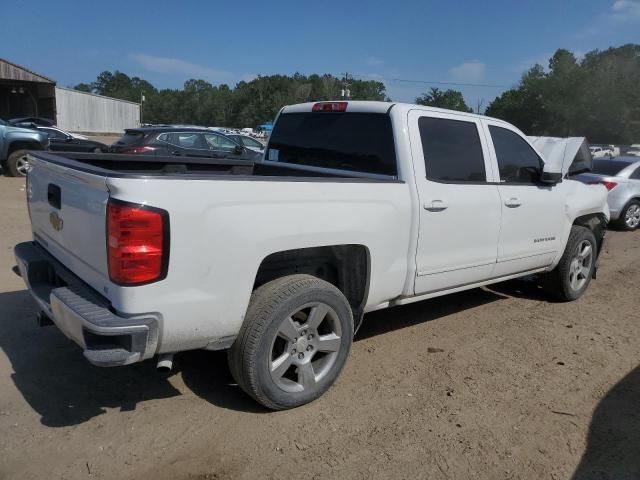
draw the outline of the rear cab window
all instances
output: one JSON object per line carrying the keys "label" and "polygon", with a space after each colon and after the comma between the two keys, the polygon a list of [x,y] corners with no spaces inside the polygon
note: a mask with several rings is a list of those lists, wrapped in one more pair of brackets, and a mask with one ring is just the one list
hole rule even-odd
{"label": "rear cab window", "polygon": [[117,140],[116,144],[121,145],[132,145],[138,143],[143,139],[145,135],[143,131],[130,130],[126,130],[124,134]]}
{"label": "rear cab window", "polygon": [[306,112],[304,113],[284,113],[280,115],[271,136],[264,160],[290,164],[317,167],[363,173],[397,177],[397,168],[395,148],[391,120],[387,113],[338,112]]}
{"label": "rear cab window", "polygon": [[624,169],[628,167],[630,163],[621,161],[609,160],[594,160],[593,167],[593,173],[603,175],[612,176],[616,176]]}

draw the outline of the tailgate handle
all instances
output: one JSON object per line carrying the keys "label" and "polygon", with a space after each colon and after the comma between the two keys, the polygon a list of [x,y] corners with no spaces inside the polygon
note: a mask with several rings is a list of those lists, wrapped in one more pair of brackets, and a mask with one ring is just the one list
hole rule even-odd
{"label": "tailgate handle", "polygon": [[57,209],[61,209],[61,191],[60,187],[54,184],[49,184],[47,190],[47,195],[48,203],[52,206]]}

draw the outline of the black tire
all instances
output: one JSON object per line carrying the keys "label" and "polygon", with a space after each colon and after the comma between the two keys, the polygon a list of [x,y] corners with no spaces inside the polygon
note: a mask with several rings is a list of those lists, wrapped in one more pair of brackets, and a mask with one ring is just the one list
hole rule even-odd
{"label": "black tire", "polygon": [[[548,293],[560,301],[566,302],[575,300],[581,297],[586,290],[592,278],[597,258],[597,244],[595,236],[592,231],[587,228],[573,225],[571,229],[565,250],[560,261],[553,271],[547,274],[545,283]],[[587,257],[581,258],[586,243],[590,244],[590,253],[587,266]]]}
{"label": "black tire", "polygon": [[[626,231],[631,231],[635,230],[640,227],[640,223],[638,223],[637,213],[640,209],[640,201],[633,199],[623,208],[619,217],[615,223],[615,225],[618,229]],[[626,217],[629,215],[629,218]]]}
{"label": "black tire", "polygon": [[[321,396],[334,383],[346,361],[353,339],[353,319],[351,309],[345,296],[333,285],[310,275],[297,274],[279,278],[261,286],[253,292],[244,322],[236,340],[228,352],[228,360],[231,373],[240,387],[258,402],[268,408],[278,410],[293,408],[310,402]],[[280,358],[283,374],[272,373],[272,368]],[[327,352],[327,339],[331,340],[334,350]],[[295,335],[296,340],[287,340],[282,334],[284,329],[290,338]],[[315,329],[310,325],[316,324],[313,320],[322,317]],[[307,376],[310,368],[311,376]]]}
{"label": "black tire", "polygon": [[16,150],[9,155],[6,163],[7,167],[7,171],[11,177],[22,177],[26,176],[26,172],[23,167],[25,160],[27,150]]}

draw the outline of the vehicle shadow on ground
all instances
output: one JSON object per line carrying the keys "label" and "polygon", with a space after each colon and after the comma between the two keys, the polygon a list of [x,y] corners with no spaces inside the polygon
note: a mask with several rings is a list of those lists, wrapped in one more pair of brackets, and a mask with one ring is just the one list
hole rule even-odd
{"label": "vehicle shadow on ground", "polygon": [[609,391],[602,401],[598,405],[593,415],[588,436],[586,449],[573,477],[576,480],[605,479],[640,479],[640,366],[634,369]]}
{"label": "vehicle shadow on ground", "polygon": [[474,289],[430,299],[402,306],[376,311],[365,315],[362,324],[355,337],[355,342],[392,331],[397,330],[426,322],[500,300],[508,297],[502,294],[484,289]]}
{"label": "vehicle shadow on ground", "polygon": [[[0,347],[11,363],[13,370],[12,379],[26,401],[41,417],[42,424],[53,428],[80,424],[106,412],[106,408],[118,408],[124,411],[135,410],[138,403],[149,400],[175,397],[183,394],[172,383],[169,376],[157,373],[155,360],[151,360],[125,367],[107,368],[94,367],[83,357],[81,349],[68,339],[55,327],[37,327],[35,321],[37,308],[27,290],[0,293]],[[217,407],[248,412],[267,412],[243,392],[234,382],[227,365],[225,352],[192,351],[176,355],[171,376],[180,374],[186,387],[196,395]],[[426,322],[451,314],[506,298],[506,295],[482,289],[476,289],[426,301],[367,314],[355,342],[391,331]]]}

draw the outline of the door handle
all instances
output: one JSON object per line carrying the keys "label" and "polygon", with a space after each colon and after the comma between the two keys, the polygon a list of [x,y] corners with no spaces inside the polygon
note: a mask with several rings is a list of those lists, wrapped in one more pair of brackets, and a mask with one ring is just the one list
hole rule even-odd
{"label": "door handle", "polygon": [[170,153],[174,156],[180,156],[181,154],[181,152],[179,151],[173,151]]}
{"label": "door handle", "polygon": [[516,197],[512,197],[510,198],[504,202],[505,206],[512,208],[515,208],[521,206],[521,204],[520,200]]}
{"label": "door handle", "polygon": [[423,206],[426,210],[434,212],[439,212],[444,210],[448,208],[448,206],[444,201],[440,200],[433,200],[429,203],[425,203]]}

